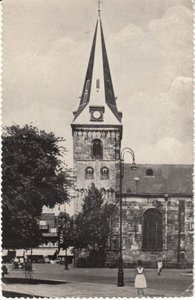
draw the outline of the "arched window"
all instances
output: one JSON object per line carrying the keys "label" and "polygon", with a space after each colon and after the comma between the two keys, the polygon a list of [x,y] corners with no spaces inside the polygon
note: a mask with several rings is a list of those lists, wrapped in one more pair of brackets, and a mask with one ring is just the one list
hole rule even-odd
{"label": "arched window", "polygon": [[101,179],[106,180],[104,179],[109,179],[109,169],[106,167],[102,167],[100,171],[101,177]]}
{"label": "arched window", "polygon": [[152,208],[144,212],[143,218],[142,241],[142,250],[154,250],[152,251],[162,250],[163,243],[162,230],[162,215],[161,213],[158,209]]}
{"label": "arched window", "polygon": [[153,170],[151,169],[147,169],[146,172],[146,176],[153,176]]}
{"label": "arched window", "polygon": [[95,139],[94,141],[93,139],[92,146],[92,158],[95,159],[102,159],[103,157],[103,146],[101,140],[97,139]]}
{"label": "arched window", "polygon": [[87,167],[85,170],[85,179],[93,179],[94,175],[94,169],[91,167]]}

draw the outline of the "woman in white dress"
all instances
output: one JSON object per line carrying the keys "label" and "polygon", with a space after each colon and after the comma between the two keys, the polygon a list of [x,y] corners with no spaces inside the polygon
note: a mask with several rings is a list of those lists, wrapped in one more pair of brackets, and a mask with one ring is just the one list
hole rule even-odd
{"label": "woman in white dress", "polygon": [[140,260],[138,260],[138,265],[136,269],[135,283],[135,287],[137,290],[137,296],[142,295],[140,296],[144,296],[144,289],[147,288],[146,278],[144,273],[144,269],[142,263],[142,261]]}

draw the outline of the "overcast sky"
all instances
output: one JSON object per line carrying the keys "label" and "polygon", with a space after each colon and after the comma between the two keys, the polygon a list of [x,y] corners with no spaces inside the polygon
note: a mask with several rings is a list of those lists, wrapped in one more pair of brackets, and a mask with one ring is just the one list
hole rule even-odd
{"label": "overcast sky", "polygon": [[[192,163],[192,136],[193,122],[192,87],[192,5],[190,0],[103,0],[102,9],[102,21],[115,93],[118,98],[117,103],[119,110],[123,112],[123,146],[129,146],[135,151],[137,163]],[[40,129],[53,132],[58,136],[63,136],[66,140],[65,146],[69,152],[65,161],[72,167],[72,137],[70,124],[73,118],[72,112],[77,109],[84,82],[97,16],[97,3],[93,0],[4,0],[3,33],[3,48],[4,52],[3,73],[3,124],[9,126],[12,122],[23,125],[31,122]]]}

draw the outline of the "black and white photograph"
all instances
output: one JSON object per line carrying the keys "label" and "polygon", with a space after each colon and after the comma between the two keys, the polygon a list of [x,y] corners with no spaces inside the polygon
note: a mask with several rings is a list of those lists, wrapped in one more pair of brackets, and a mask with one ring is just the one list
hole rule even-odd
{"label": "black and white photograph", "polygon": [[90,298],[94,297],[123,298],[193,297],[194,237],[193,166],[194,161],[193,136],[193,1],[187,0],[3,0],[2,5],[2,72],[1,195],[1,288],[3,298]]}

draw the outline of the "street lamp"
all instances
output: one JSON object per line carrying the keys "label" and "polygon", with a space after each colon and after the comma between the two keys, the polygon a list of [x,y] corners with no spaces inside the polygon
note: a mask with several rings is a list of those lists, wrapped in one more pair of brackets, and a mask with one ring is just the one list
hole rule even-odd
{"label": "street lamp", "polygon": [[[61,243],[64,247],[65,245],[65,260],[64,262],[65,266],[65,270],[68,270],[68,266],[67,253],[67,242],[66,244],[67,235],[66,237],[67,231],[67,221],[65,217],[59,217],[58,220],[59,224],[58,222],[58,228],[59,242],[58,246],[59,248],[59,252],[60,250]],[[64,228],[65,230],[65,235],[64,232]]]}
{"label": "street lamp", "polygon": [[132,163],[131,169],[134,170],[138,169],[137,168],[135,161],[135,155],[132,149],[127,147],[125,147],[120,153],[120,193],[119,198],[120,202],[119,211],[119,219],[120,221],[119,226],[120,230],[119,235],[119,254],[118,273],[118,286],[120,287],[124,286],[124,279],[123,264],[122,245],[122,187],[123,171],[123,167],[124,157],[125,153],[130,153],[132,157],[133,162]]}
{"label": "street lamp", "polygon": [[68,265],[67,250],[67,222],[65,222],[65,238],[64,236],[65,242],[64,240],[65,244],[65,270],[68,270]]}
{"label": "street lamp", "polygon": [[164,197],[165,199],[165,270],[167,266],[167,243],[168,231],[167,233],[168,229],[168,205],[169,195],[167,194],[166,193]]}

